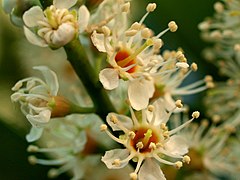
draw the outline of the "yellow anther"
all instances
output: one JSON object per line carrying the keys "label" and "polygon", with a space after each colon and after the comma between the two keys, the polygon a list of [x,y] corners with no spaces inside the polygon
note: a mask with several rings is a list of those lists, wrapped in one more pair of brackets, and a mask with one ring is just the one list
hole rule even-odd
{"label": "yellow anther", "polygon": [[189,156],[186,155],[184,156],[182,161],[184,162],[182,163],[186,163],[189,164],[191,160]]}
{"label": "yellow anther", "polygon": [[173,21],[169,22],[168,26],[171,32],[173,32],[177,31],[178,27],[176,23],[174,22],[176,21]]}
{"label": "yellow anther", "polygon": [[195,111],[192,113],[192,117],[196,119],[200,116],[200,112],[199,111]]}
{"label": "yellow anther", "polygon": [[153,12],[156,8],[156,3],[149,3],[146,8],[146,11],[149,12]]}
{"label": "yellow anther", "polygon": [[106,124],[102,124],[100,127],[101,132],[102,131],[106,131],[107,129],[107,125]]}
{"label": "yellow anther", "polygon": [[178,162],[175,162],[175,166],[178,170],[179,169],[183,166],[183,163],[180,161],[176,161]]}

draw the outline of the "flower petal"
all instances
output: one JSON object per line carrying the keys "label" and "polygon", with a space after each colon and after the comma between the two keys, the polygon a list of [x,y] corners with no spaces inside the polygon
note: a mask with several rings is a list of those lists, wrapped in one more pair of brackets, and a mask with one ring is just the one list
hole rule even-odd
{"label": "flower petal", "polygon": [[31,8],[23,14],[23,20],[26,26],[30,27],[34,27],[38,25],[38,23],[37,25],[38,21],[43,20],[45,19],[42,9],[38,6],[34,6]]}
{"label": "flower petal", "polygon": [[99,74],[99,79],[102,84],[103,85],[105,89],[110,90],[117,88],[119,84],[119,78],[117,70],[116,70],[112,68],[106,68],[102,70]]}
{"label": "flower petal", "polygon": [[77,1],[78,0],[54,0],[53,3],[54,6],[58,9],[68,9],[75,5]]}
{"label": "flower petal", "polygon": [[148,112],[150,111],[146,110],[147,118],[150,124],[150,120],[151,121],[153,117],[153,113],[154,113],[154,125],[157,126],[161,124],[161,123],[165,123],[169,118],[169,116],[166,110],[165,105],[162,105],[166,102],[161,98],[160,98],[157,100],[152,104],[155,108],[154,112]]}
{"label": "flower petal", "polygon": [[28,114],[26,117],[30,123],[31,123],[33,127],[41,128],[45,126],[49,121],[51,117],[51,111],[49,110],[45,110],[41,111],[38,115],[32,115]]}
{"label": "flower petal", "polygon": [[148,158],[147,158],[141,167],[138,175],[139,179],[140,180],[166,180],[166,179],[159,165],[154,159]]}
{"label": "flower petal", "polygon": [[126,116],[117,114],[115,113],[109,113],[107,116],[107,122],[111,127],[114,130],[112,131],[117,131],[122,130],[118,127],[119,126],[115,124],[111,121],[111,117],[114,116],[116,117],[119,122],[120,120],[121,125],[122,125],[126,128],[130,130],[131,130],[133,126],[133,122],[132,119]]}
{"label": "flower petal", "polygon": [[90,15],[90,14],[86,6],[82,5],[79,9],[78,13],[78,17],[79,31],[81,34],[87,27],[89,21]]}
{"label": "flower petal", "polygon": [[128,90],[128,94],[131,105],[135,110],[140,110],[146,108],[149,102],[149,98],[152,97],[152,96],[154,92],[154,86],[153,81],[151,81],[143,79],[139,80],[140,79],[132,81],[129,84]]}
{"label": "flower petal", "polygon": [[76,29],[71,25],[66,23],[64,23],[60,25],[56,31],[55,30],[52,36],[52,41],[53,47],[58,48],[63,46],[70,42],[74,38],[76,33]]}
{"label": "flower petal", "polygon": [[47,47],[48,45],[46,42],[35,34],[25,26],[24,27],[24,33],[28,41],[33,44],[41,47]]}
{"label": "flower petal", "polygon": [[120,164],[119,166],[114,166],[113,164],[114,160],[118,159],[122,160],[128,157],[129,155],[129,151],[126,149],[116,149],[108,151],[107,151],[103,157],[101,159],[106,165],[109,169],[119,169],[127,165],[128,163],[128,161],[125,162]]}
{"label": "flower petal", "polygon": [[29,134],[26,135],[26,139],[28,142],[32,142],[38,140],[41,136],[43,132],[43,128],[32,127],[29,133]]}
{"label": "flower petal", "polygon": [[41,71],[41,72],[43,75],[46,81],[46,82],[50,89],[50,95],[55,96],[57,95],[59,87],[58,79],[56,73],[51,70],[47,67],[45,66],[34,66],[33,69],[37,69],[37,70]]}
{"label": "flower petal", "polygon": [[93,42],[94,46],[98,49],[98,51],[102,52],[106,52],[106,50],[104,44],[104,35],[96,32],[97,31],[94,31],[91,36],[92,44]]}
{"label": "flower petal", "polygon": [[179,135],[174,135],[170,137],[169,142],[168,140],[165,144],[165,149],[170,153],[174,155],[183,155],[187,153],[188,153],[188,147],[187,143],[185,139]]}

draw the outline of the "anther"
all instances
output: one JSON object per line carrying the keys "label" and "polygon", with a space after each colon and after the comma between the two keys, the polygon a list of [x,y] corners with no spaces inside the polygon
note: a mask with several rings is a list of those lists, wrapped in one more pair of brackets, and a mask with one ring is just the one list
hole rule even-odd
{"label": "anther", "polygon": [[224,11],[224,7],[222,3],[218,2],[217,1],[214,5],[214,8],[217,13],[222,13]]}
{"label": "anther", "polygon": [[58,174],[59,174],[57,169],[50,169],[48,172],[48,177],[50,178],[54,178],[58,176]]}
{"label": "anther", "polygon": [[156,8],[156,3],[149,3],[146,8],[146,11],[149,12],[153,12]]}
{"label": "anther", "polygon": [[141,24],[137,22],[136,22],[132,24],[130,29],[134,30],[138,30],[137,31],[141,28]]}
{"label": "anther", "polygon": [[137,180],[137,174],[133,172],[134,173],[130,173],[130,176],[131,180]]}
{"label": "anther", "polygon": [[155,108],[153,105],[149,105],[147,109],[148,111],[153,112]]}
{"label": "anther", "polygon": [[151,37],[152,34],[149,28],[145,28],[141,31],[141,35],[143,39],[147,39]]}
{"label": "anther", "polygon": [[157,147],[155,143],[151,142],[149,145],[149,149],[155,150]]}
{"label": "anther", "polygon": [[161,148],[165,146],[163,144],[158,142],[157,144],[156,142],[156,148]]}
{"label": "anther", "polygon": [[181,108],[183,107],[183,105],[181,101],[182,100],[177,100],[175,103],[176,107]]}
{"label": "anther", "polygon": [[178,170],[179,169],[183,166],[183,163],[180,161],[176,161],[178,162],[175,162],[175,166]]}
{"label": "anther", "polygon": [[161,123],[160,126],[161,129],[164,130],[168,130],[168,128],[165,123]]}
{"label": "anther", "polygon": [[102,29],[103,32],[105,36],[109,36],[111,32],[109,28],[107,26],[103,26]]}
{"label": "anther", "polygon": [[212,82],[207,82],[206,85],[208,88],[214,88],[215,86],[216,85]]}
{"label": "anther", "polygon": [[132,29],[134,30],[129,30],[125,31],[125,35],[131,37],[131,36],[135,36],[138,32],[139,31]]}
{"label": "anther", "polygon": [[136,134],[132,131],[131,130],[128,134],[128,135],[131,139],[135,139],[134,138]]}
{"label": "anther", "polygon": [[162,47],[163,43],[161,39],[156,39],[155,38],[153,47],[156,49],[160,49]]}
{"label": "anther", "polygon": [[37,152],[39,149],[37,146],[33,145],[29,145],[27,149],[28,152]]}
{"label": "anther", "polygon": [[191,66],[192,71],[197,71],[198,67],[196,63],[192,63]]}
{"label": "anther", "polygon": [[151,81],[152,79],[152,78],[149,73],[143,73],[144,78],[147,80]]}
{"label": "anther", "polygon": [[199,111],[195,111],[192,113],[192,117],[196,119],[200,116],[200,112]]}
{"label": "anther", "polygon": [[213,80],[212,76],[211,75],[207,75],[206,77],[205,75],[204,81],[207,82],[212,82]]}
{"label": "anther", "polygon": [[144,147],[143,141],[142,143],[141,141],[136,144],[136,148],[141,149]]}
{"label": "anther", "polygon": [[184,156],[182,161],[184,162],[182,163],[186,163],[189,164],[191,160],[189,156],[186,155]]}
{"label": "anther", "polygon": [[240,44],[235,44],[234,46],[234,50],[238,52],[240,52]]}
{"label": "anther", "polygon": [[107,129],[107,125],[106,124],[102,124],[100,127],[101,132],[102,131],[106,131]]}
{"label": "anther", "polygon": [[188,63],[184,62],[177,62],[176,65],[177,67],[186,69],[187,68],[189,67]]}
{"label": "anther", "polygon": [[121,9],[122,11],[123,12],[127,12],[125,13],[129,12],[130,8],[130,2],[128,2],[124,4]]}
{"label": "anther", "polygon": [[11,87],[13,88],[10,90],[15,91],[16,91],[20,89],[22,87],[23,83],[20,81],[18,82],[13,86],[15,87]]}
{"label": "anther", "polygon": [[37,158],[34,156],[29,156],[28,159],[29,163],[33,165],[35,165],[37,162]]}
{"label": "anther", "polygon": [[218,30],[214,30],[216,31],[213,31],[210,33],[210,37],[214,39],[219,40],[222,38],[222,35],[220,31]]}
{"label": "anther", "polygon": [[176,21],[173,21],[169,22],[168,26],[171,32],[173,32],[177,31],[178,27],[176,23],[174,22]]}
{"label": "anther", "polygon": [[169,131],[165,131],[164,133],[163,131],[163,136],[166,138],[170,137],[169,136]]}

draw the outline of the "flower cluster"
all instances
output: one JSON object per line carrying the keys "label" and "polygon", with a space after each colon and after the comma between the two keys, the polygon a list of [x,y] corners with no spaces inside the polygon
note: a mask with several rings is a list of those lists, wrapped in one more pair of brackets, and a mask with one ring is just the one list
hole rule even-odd
{"label": "flower cluster", "polygon": [[[221,82],[216,84],[216,88],[210,91],[208,97],[206,101],[207,106],[211,106],[208,112],[209,115],[213,116],[213,119],[218,119],[225,120],[229,118],[234,113],[238,111],[240,106],[239,101],[240,94],[239,93],[239,85],[240,69],[239,65],[240,61],[239,46],[239,39],[238,35],[239,27],[239,5],[240,7],[239,1],[235,0],[231,1],[217,2],[213,5],[216,12],[214,17],[208,19],[199,24],[199,27],[202,32],[202,35],[204,39],[213,43],[214,43],[214,47],[205,49],[205,54],[206,58],[210,60],[219,67],[220,73],[228,78],[227,82]],[[221,107],[225,104],[224,108]]]}
{"label": "flower cluster", "polygon": [[[31,4],[22,14],[23,30],[28,42],[41,47],[48,47],[53,50],[60,49],[67,54],[63,56],[64,62],[44,62],[51,66],[69,68],[67,72],[59,71],[58,75],[46,66],[35,66],[34,69],[41,71],[45,80],[35,77],[31,77],[18,81],[12,89],[14,92],[11,97],[12,101],[20,104],[21,110],[32,126],[30,133],[26,137],[28,142],[36,141],[41,137],[41,145],[30,145],[28,149],[29,153],[46,153],[53,159],[40,159],[36,154],[29,156],[30,163],[35,164],[61,166],[49,171],[49,177],[55,177],[66,172],[71,172],[73,179],[103,179],[112,178],[112,173],[120,173],[119,177],[113,179],[163,180],[167,178],[162,167],[180,169],[185,163],[190,165],[186,168],[192,171],[207,170],[216,174],[225,169],[230,173],[237,173],[237,162],[229,160],[237,155],[223,157],[224,153],[230,149],[236,150],[237,143],[228,141],[231,133],[237,132],[235,126],[239,124],[240,111],[225,123],[207,128],[205,120],[199,126],[191,123],[201,115],[197,110],[193,112],[190,119],[181,117],[182,113],[188,112],[188,107],[182,104],[182,96],[195,94],[214,87],[213,79],[209,74],[202,79],[186,85],[182,83],[185,79],[198,70],[198,65],[194,62],[189,63],[182,50],[162,50],[163,43],[162,36],[168,32],[177,32],[178,26],[174,21],[170,21],[165,29],[156,34],[145,23],[146,18],[157,8],[157,3],[149,3],[145,9],[145,13],[139,21],[129,22],[132,2],[128,0],[116,0],[93,1],[98,5],[89,7],[89,3],[84,4],[83,1],[71,0],[53,0],[50,4],[43,1]],[[204,36],[215,41],[217,45],[213,52],[217,58],[231,58],[230,62],[219,61],[225,75],[229,75],[229,82],[232,86],[229,94],[229,86],[219,90],[213,89],[210,93],[219,95],[224,97],[208,98],[211,102],[216,103],[214,114],[215,122],[234,111],[238,110],[239,104],[238,100],[234,101],[239,95],[238,67],[230,70],[236,61],[239,66],[239,47],[234,38],[235,32],[228,30],[224,23],[228,23],[228,28],[235,25],[235,20],[229,24],[228,18],[218,23],[226,14],[223,4],[216,3],[215,8],[218,14],[214,21],[201,23],[200,27],[204,32]],[[68,98],[69,94],[64,91],[59,95],[59,86],[69,89],[70,83],[76,90],[70,95],[75,98],[74,105]],[[217,108],[226,100],[235,108],[231,111],[227,109]],[[80,81],[69,78],[71,74],[77,75]],[[213,32],[212,29],[221,28],[221,32]],[[231,147],[227,150],[223,147],[229,143]],[[4,7],[15,7],[4,2]],[[237,11],[228,16],[238,16]]]}

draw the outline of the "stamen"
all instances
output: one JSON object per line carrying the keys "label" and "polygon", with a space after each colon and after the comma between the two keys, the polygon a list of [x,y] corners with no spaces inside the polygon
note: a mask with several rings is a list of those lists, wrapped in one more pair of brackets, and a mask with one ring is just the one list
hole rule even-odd
{"label": "stamen", "polygon": [[191,160],[189,156],[186,155],[184,156],[182,161],[185,163],[189,164]]}
{"label": "stamen", "polygon": [[153,12],[156,8],[156,6],[157,8],[156,3],[149,3],[146,8],[146,11],[149,12]]}
{"label": "stamen", "polygon": [[130,175],[129,175],[131,179],[132,180],[137,180],[137,173],[133,172],[134,173],[130,173]]}
{"label": "stamen", "polygon": [[179,169],[183,166],[183,163],[180,161],[176,161],[178,162],[175,162],[175,166],[178,170]]}

